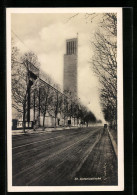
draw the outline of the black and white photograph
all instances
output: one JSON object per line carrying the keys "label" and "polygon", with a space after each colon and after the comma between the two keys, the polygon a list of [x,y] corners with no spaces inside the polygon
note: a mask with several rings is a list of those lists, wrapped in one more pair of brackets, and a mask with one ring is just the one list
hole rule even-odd
{"label": "black and white photograph", "polygon": [[122,32],[122,8],[6,8],[7,66],[7,151],[8,192],[43,191],[124,191],[124,175],[123,114],[123,87]]}

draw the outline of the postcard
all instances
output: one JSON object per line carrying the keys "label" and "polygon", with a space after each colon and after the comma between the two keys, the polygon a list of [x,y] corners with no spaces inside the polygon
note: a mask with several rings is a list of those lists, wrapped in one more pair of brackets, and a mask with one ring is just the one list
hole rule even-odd
{"label": "postcard", "polygon": [[123,68],[122,27],[122,8],[91,8],[6,8],[6,15],[7,64],[7,164],[8,192],[37,192],[80,191],[124,191],[124,161],[123,128]]}

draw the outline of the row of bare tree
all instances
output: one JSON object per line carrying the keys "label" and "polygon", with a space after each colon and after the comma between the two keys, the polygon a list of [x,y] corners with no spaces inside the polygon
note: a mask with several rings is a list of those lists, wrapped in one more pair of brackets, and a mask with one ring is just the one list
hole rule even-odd
{"label": "row of bare tree", "polygon": [[69,91],[65,91],[64,94],[63,94],[54,88],[52,88],[49,84],[41,82],[41,80],[39,80],[39,87],[36,89],[35,87],[33,94],[31,104],[31,108],[35,107],[35,111],[40,111],[40,112],[43,116],[43,129],[45,126],[45,117],[47,113],[52,117],[55,118],[55,128],[56,126],[56,122],[57,116],[59,113],[61,114],[63,119],[64,119],[64,124],[65,126],[65,122],[68,117],[70,118],[70,121],[73,117],[74,121],[74,125],[76,125],[76,118],[77,120],[80,119],[84,124],[86,121],[87,127],[89,121],[92,122],[96,122],[96,119],[94,115],[91,111],[88,111],[86,107],[80,103],[76,97],[72,96],[72,93]]}
{"label": "row of bare tree", "polygon": [[11,69],[12,75],[12,105],[23,118],[23,128],[25,133],[25,122],[30,120],[28,110],[33,108],[34,114],[34,122],[40,120],[40,115],[42,115],[43,121],[43,130],[46,125],[45,122],[45,118],[47,113],[55,119],[55,127],[56,123],[57,116],[60,112],[63,118],[65,123],[66,118],[73,118],[75,123],[75,119],[79,119],[84,123],[88,125],[89,121],[95,122],[96,120],[94,114],[90,111],[83,105],[79,102],[78,98],[74,97],[70,91],[66,91],[62,94],[59,89],[58,85],[54,84],[52,80],[49,76],[45,75],[46,79],[41,78],[39,68],[40,64],[39,64],[37,56],[32,52],[28,52],[21,56],[20,55],[18,48],[14,45],[14,41],[12,39],[12,50],[11,61],[12,65]]}
{"label": "row of bare tree", "polygon": [[95,32],[94,36],[94,40],[92,41],[92,45],[94,50],[94,54],[92,60],[92,66],[94,71],[98,77],[101,85],[100,90],[100,98],[102,106],[102,107],[106,121],[112,123],[114,122],[116,127],[117,121],[117,17],[116,13],[107,13],[103,14],[97,31]]}

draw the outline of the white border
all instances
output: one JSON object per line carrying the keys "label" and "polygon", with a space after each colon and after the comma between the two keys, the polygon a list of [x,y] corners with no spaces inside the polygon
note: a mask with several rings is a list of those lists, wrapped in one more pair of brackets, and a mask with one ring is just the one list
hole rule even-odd
{"label": "white border", "polygon": [[[8,188],[8,192],[44,192],[73,191],[123,191],[124,189],[124,158],[123,125],[123,54],[123,49],[122,44],[123,46],[122,33],[122,8],[7,8],[6,11],[6,29],[7,51],[7,168]],[[18,186],[12,186],[12,138],[11,123],[12,119],[11,106],[11,54],[11,14],[14,13],[89,13],[87,12],[98,13],[113,12],[117,13],[117,52],[118,68],[117,66],[118,90],[118,186],[43,186],[24,186],[26,187]]]}

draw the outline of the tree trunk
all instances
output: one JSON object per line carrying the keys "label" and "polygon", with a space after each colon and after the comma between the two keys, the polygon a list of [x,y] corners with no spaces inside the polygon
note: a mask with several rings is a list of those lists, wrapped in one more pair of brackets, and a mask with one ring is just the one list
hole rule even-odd
{"label": "tree trunk", "polygon": [[26,112],[25,108],[26,104],[24,104],[23,107],[23,131],[25,134],[25,112]]}
{"label": "tree trunk", "polygon": [[88,120],[87,122],[87,128],[88,126]]}
{"label": "tree trunk", "polygon": [[34,106],[33,104],[34,108],[34,124],[35,122],[35,90],[34,93]]}
{"label": "tree trunk", "polygon": [[78,125],[78,117],[77,119],[77,127]]}
{"label": "tree trunk", "polygon": [[44,112],[43,119],[43,131],[45,128],[45,114]]}
{"label": "tree trunk", "polygon": [[57,116],[55,114],[55,128],[56,126],[56,120]]}
{"label": "tree trunk", "polygon": [[40,110],[41,112],[40,108],[41,104],[40,106],[40,87],[39,90],[39,127],[40,125]]}
{"label": "tree trunk", "polygon": [[65,125],[65,116],[64,118],[64,127]]}

